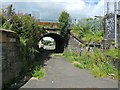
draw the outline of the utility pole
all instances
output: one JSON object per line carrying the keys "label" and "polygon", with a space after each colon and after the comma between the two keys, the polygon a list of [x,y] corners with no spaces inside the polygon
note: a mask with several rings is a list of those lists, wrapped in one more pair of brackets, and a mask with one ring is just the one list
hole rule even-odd
{"label": "utility pole", "polygon": [[118,43],[117,36],[117,19],[116,6],[116,0],[114,3],[114,23],[115,35],[115,47],[118,47]]}
{"label": "utility pole", "polygon": [[109,2],[107,2],[107,16],[109,13]]}

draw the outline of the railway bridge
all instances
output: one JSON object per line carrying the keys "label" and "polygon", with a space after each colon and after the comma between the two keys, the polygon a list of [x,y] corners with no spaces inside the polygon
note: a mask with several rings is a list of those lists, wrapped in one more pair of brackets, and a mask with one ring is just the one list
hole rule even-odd
{"label": "railway bridge", "polygon": [[[46,31],[46,33],[45,33],[39,37],[38,41],[42,40],[44,37],[50,37],[54,39],[55,43],[55,48],[54,52],[57,53],[62,53],[64,50],[67,40],[67,36],[65,36],[61,35],[60,30],[60,28],[45,28],[45,27],[42,29]],[[68,32],[70,30],[69,28]]]}

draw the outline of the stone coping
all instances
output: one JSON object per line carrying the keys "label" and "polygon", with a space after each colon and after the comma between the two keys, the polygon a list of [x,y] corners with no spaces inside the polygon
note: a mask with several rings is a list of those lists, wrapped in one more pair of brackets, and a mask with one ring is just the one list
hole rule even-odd
{"label": "stone coping", "polygon": [[13,33],[17,33],[11,30],[8,30],[0,28],[0,31],[4,32]]}

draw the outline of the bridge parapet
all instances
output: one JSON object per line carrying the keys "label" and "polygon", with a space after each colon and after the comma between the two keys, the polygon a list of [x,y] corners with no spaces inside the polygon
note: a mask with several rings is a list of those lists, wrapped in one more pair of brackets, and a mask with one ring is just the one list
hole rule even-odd
{"label": "bridge parapet", "polygon": [[46,30],[47,33],[52,33],[59,34],[60,36],[60,31],[54,31]]}
{"label": "bridge parapet", "polygon": [[48,28],[45,27],[42,29],[46,31],[46,33],[52,33],[60,35],[60,28]]}

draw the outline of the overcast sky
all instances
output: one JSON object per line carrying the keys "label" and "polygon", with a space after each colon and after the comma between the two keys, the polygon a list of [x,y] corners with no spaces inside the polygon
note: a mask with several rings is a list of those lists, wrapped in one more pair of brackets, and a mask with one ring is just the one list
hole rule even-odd
{"label": "overcast sky", "polygon": [[[104,13],[106,9],[106,4],[104,2],[108,1],[106,0],[43,0],[45,1],[41,0],[35,0],[33,3],[33,0],[1,0],[0,1],[2,1],[2,8],[6,8],[8,4],[13,4],[13,8],[15,8],[16,12],[30,13],[36,17],[36,18],[44,20],[58,20],[58,18],[60,14],[63,10],[67,11],[73,19],[77,19],[77,20],[81,18],[87,17],[100,16],[104,15]],[[116,0],[107,0],[110,1],[114,1]],[[120,0],[117,0],[115,1],[120,1]]]}

